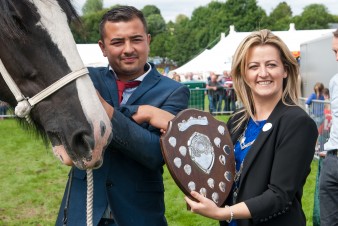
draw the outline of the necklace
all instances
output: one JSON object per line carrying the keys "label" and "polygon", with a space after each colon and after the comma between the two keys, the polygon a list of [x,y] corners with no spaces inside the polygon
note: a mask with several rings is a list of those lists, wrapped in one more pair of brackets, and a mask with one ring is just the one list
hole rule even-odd
{"label": "necklace", "polygon": [[239,140],[239,142],[241,150],[243,150],[248,147],[250,147],[255,141],[255,139],[245,144],[246,136],[245,136],[247,128],[246,126],[245,130],[241,136]]}

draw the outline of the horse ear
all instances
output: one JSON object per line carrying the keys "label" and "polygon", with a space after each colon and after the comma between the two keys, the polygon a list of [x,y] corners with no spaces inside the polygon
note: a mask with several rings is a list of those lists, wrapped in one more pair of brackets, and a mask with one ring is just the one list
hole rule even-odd
{"label": "horse ear", "polygon": [[103,44],[102,40],[99,40],[98,43],[100,47],[104,57],[107,57],[106,50],[104,43]]}

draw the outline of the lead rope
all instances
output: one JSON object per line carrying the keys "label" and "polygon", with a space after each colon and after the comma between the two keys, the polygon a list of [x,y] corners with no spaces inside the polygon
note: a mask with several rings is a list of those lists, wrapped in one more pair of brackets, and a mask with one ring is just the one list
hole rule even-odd
{"label": "lead rope", "polygon": [[87,226],[93,226],[93,174],[92,169],[88,169],[86,170],[87,174],[87,215],[86,213],[87,219]]}
{"label": "lead rope", "polygon": [[[87,219],[87,226],[93,226],[93,174],[92,169],[88,169],[86,170],[87,176],[87,198],[86,202],[87,206],[87,211],[86,215]],[[67,225],[68,217],[68,212],[69,200],[72,182],[73,172],[73,168],[72,166],[70,173],[69,181],[68,185],[68,189],[65,203],[63,221],[63,226],[65,226]]]}

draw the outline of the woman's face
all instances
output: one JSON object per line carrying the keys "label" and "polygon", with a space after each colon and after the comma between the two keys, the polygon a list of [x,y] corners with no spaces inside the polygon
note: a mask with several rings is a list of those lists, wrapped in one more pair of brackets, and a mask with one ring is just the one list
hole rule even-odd
{"label": "woman's face", "polygon": [[281,60],[279,50],[275,47],[271,45],[259,45],[250,48],[248,55],[248,59],[246,67],[245,79],[248,85],[251,89],[252,94],[254,99],[257,104],[263,101],[279,101],[282,96],[283,88],[283,79],[287,77],[287,73]]}

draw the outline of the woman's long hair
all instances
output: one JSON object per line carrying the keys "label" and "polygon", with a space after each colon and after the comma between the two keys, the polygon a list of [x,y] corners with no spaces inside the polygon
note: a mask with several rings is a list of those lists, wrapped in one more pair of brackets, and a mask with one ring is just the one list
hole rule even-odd
{"label": "woman's long hair", "polygon": [[279,50],[281,60],[288,76],[283,81],[283,87],[282,100],[285,105],[297,105],[298,103],[299,92],[297,87],[297,83],[299,71],[298,63],[286,45],[278,36],[274,35],[271,31],[265,29],[258,31],[252,33],[243,40],[238,47],[235,53],[233,60],[231,73],[233,80],[234,87],[238,100],[242,103],[244,108],[236,113],[243,113],[243,114],[236,123],[237,125],[233,128],[236,130],[251,117],[253,118],[255,113],[255,107],[252,92],[245,79],[245,75],[247,70],[248,58],[249,50],[255,46],[264,45],[271,45],[275,47]]}

